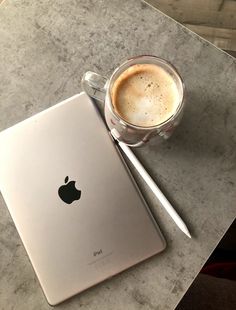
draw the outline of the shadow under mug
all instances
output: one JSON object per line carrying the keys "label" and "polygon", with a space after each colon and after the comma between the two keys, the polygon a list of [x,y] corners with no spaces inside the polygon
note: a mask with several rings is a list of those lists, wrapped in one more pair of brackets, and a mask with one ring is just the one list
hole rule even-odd
{"label": "shadow under mug", "polygon": [[[115,129],[119,136],[119,140],[132,147],[140,147],[153,137],[158,137],[161,139],[168,139],[171,135],[176,127],[179,123],[182,117],[184,104],[184,84],[175,67],[165,60],[155,56],[144,55],[132,58],[123,63],[115,70],[109,79],[106,78],[96,73],[88,71],[84,74],[81,82],[83,90],[91,97],[104,103],[105,120],[110,130]],[[116,112],[113,105],[111,95],[111,91],[115,81],[120,75],[123,72],[135,64],[153,64],[162,68],[171,75],[175,82],[178,90],[180,99],[177,108],[167,120],[154,126],[147,127],[137,126],[126,121],[119,116]]]}

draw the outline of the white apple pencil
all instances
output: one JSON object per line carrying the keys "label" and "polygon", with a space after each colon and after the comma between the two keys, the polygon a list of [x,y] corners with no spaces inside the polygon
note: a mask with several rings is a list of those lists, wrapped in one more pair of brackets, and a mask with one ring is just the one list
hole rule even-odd
{"label": "white apple pencil", "polygon": [[119,134],[116,129],[111,129],[111,133],[114,138],[118,143],[120,147],[126,155],[136,169],[147,184],[153,192],[157,198],[176,224],[180,229],[183,233],[184,232],[190,239],[191,237],[190,233],[187,227],[181,218],[164,195],[158,187],[154,181],[147,172],[131,150],[125,143],[119,141]]}

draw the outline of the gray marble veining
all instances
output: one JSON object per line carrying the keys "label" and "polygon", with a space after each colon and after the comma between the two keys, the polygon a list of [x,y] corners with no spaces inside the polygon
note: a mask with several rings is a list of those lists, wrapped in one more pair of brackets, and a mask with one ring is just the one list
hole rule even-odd
{"label": "gray marble veining", "polygon": [[[165,252],[71,299],[58,307],[58,309],[110,309],[114,310],[153,309],[169,310],[175,307],[235,217],[236,213],[236,196],[235,192],[236,176],[236,60],[161,13],[135,0],[90,1],[54,0],[24,0],[18,1],[6,0],[0,7],[0,130],[8,127],[60,101],[81,91],[80,80],[85,70],[93,70],[109,76],[115,67],[128,57],[140,54],[153,54],[163,57],[175,64],[184,79],[187,90],[187,104],[183,121],[172,138],[159,146],[153,141],[145,147],[136,151],[137,155],[189,226],[194,238],[190,241],[176,226],[163,210],[140,178],[133,172],[168,242],[168,247]],[[21,242],[4,203],[1,197],[0,219],[0,310],[49,309]]]}

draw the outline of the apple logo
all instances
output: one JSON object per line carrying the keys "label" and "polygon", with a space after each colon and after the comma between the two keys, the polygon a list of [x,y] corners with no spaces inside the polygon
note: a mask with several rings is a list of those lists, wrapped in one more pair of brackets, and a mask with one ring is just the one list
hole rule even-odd
{"label": "apple logo", "polygon": [[65,181],[65,185],[62,185],[58,190],[58,194],[59,196],[65,203],[70,204],[74,201],[77,200],[79,200],[81,196],[81,191],[77,189],[76,190],[75,183],[77,182],[73,181],[68,182],[70,177],[66,176]]}

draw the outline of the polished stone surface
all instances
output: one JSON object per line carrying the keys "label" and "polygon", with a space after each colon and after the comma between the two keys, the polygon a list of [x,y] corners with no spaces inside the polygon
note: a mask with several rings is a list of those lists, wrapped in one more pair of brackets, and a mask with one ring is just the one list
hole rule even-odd
{"label": "polished stone surface", "polygon": [[[71,299],[58,307],[60,309],[113,309],[117,310],[156,309],[166,310],[174,309],[235,217],[236,213],[236,196],[235,192],[236,176],[236,109],[235,105],[236,81],[236,63],[233,58],[161,13],[135,0],[89,1],[84,0],[78,1],[67,0],[43,1],[25,0],[19,1],[7,0],[0,6],[0,129],[6,128],[80,91],[80,80],[85,70],[94,70],[108,76],[118,64],[128,57],[140,54],[154,54],[165,58],[175,64],[182,75],[187,89],[187,105],[182,123],[170,140],[158,146],[154,140],[147,146],[135,152],[189,226],[193,236],[192,241],[184,235],[161,208],[153,195],[136,174],[137,180],[167,240],[168,246],[165,252]],[[1,197],[0,219],[0,309],[49,309],[38,282],[2,198]]]}

